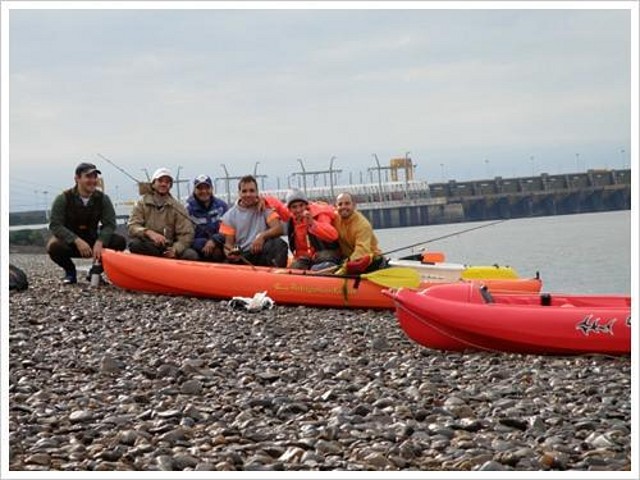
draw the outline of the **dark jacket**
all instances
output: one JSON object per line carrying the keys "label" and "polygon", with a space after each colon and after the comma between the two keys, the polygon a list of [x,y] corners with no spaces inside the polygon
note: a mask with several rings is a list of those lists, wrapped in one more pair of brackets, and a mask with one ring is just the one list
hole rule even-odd
{"label": "dark jacket", "polygon": [[54,236],[69,244],[73,243],[78,236],[91,245],[98,239],[107,244],[116,229],[116,216],[114,208],[108,196],[97,189],[90,197],[87,205],[84,205],[76,186],[58,195],[52,205],[49,229]]}
{"label": "dark jacket", "polygon": [[220,243],[224,244],[224,236],[219,234],[220,222],[223,215],[228,209],[227,203],[222,200],[212,196],[208,209],[205,205],[192,195],[187,199],[187,210],[190,216],[195,223],[195,235],[192,245],[196,250],[200,251],[209,239],[211,239]]}

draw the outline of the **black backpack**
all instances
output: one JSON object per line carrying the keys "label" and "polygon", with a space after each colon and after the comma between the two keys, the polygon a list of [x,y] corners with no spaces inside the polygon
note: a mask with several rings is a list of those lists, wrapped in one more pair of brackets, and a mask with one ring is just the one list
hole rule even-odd
{"label": "black backpack", "polygon": [[24,271],[12,264],[9,264],[9,286],[10,290],[22,291],[28,289],[28,281],[26,273]]}

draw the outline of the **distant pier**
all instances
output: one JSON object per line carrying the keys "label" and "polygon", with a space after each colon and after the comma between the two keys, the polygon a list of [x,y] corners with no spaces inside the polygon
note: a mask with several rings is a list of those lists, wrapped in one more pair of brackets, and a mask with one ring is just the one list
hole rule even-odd
{"label": "distant pier", "polygon": [[497,177],[493,179],[458,182],[454,180],[444,183],[429,183],[428,196],[416,198],[378,202],[361,203],[359,208],[376,229],[471,221],[476,221],[622,210],[631,209],[631,169],[618,170],[589,170],[585,173],[550,175],[544,173],[539,176],[508,178]]}
{"label": "distant pier", "polygon": [[[423,180],[411,180],[348,185],[338,185],[306,189],[309,200],[322,200],[332,203],[339,192],[350,191],[356,199],[359,209],[371,222],[376,229],[462,222],[621,210],[631,209],[631,170],[598,169],[585,172],[553,175],[543,173],[538,176],[507,178],[497,177],[490,179],[461,182],[454,180],[438,183],[429,183]],[[9,212],[10,226],[44,224],[48,219],[43,210],[26,212]],[[116,206],[119,223],[126,221],[133,202],[122,202]],[[263,192],[284,199],[287,190]]]}

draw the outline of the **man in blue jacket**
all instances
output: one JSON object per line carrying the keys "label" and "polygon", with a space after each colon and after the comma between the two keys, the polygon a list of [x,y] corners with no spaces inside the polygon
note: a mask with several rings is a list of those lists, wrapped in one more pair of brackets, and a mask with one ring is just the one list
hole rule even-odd
{"label": "man in blue jacket", "polygon": [[203,174],[196,177],[193,182],[193,191],[187,202],[187,210],[195,224],[195,234],[192,247],[198,254],[201,260],[216,262],[222,262],[225,258],[223,249],[225,238],[219,231],[221,217],[228,209],[226,202],[214,196],[212,180],[209,176]]}

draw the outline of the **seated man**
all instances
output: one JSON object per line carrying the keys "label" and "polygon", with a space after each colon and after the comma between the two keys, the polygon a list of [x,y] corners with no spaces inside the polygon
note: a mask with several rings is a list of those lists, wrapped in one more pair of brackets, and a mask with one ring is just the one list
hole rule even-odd
{"label": "seated man", "polygon": [[386,263],[378,246],[378,241],[368,220],[361,213],[357,211],[355,201],[350,193],[341,193],[336,200],[336,206],[338,215],[335,221],[335,226],[338,232],[341,252],[346,257],[346,262],[342,270],[349,274],[358,274],[370,272],[385,267]]}
{"label": "seated man", "polygon": [[303,269],[327,269],[340,264],[341,260],[338,242],[338,233],[331,221],[336,217],[334,209],[328,204],[319,202],[309,203],[304,193],[299,190],[291,190],[286,196],[286,204],[291,216],[287,222],[287,231],[289,247],[295,258],[290,268]]}
{"label": "seated man", "polygon": [[194,235],[193,223],[186,210],[170,193],[173,182],[173,178],[169,169],[160,168],[152,174],[151,183],[152,192],[146,194],[135,203],[128,222],[128,232],[130,237],[129,250],[133,253],[171,258],[181,258],[191,260],[198,260],[198,254],[190,248]]}
{"label": "seated man", "polygon": [[220,231],[225,237],[225,253],[230,263],[247,263],[252,265],[286,267],[287,262],[287,245],[280,237],[283,233],[283,228],[278,214],[269,208],[263,208],[258,195],[257,181],[253,176],[247,175],[240,179],[238,185],[239,197],[235,205],[230,208],[223,216]]}
{"label": "seated man", "polygon": [[46,246],[46,250],[52,260],[65,270],[64,284],[77,284],[76,266],[70,258],[75,257],[93,258],[95,263],[100,262],[103,247],[123,251],[127,245],[124,237],[115,233],[116,227],[116,215],[111,199],[97,188],[99,171],[94,164],[82,162],[75,169],[75,186],[63,192],[56,197],[52,205],[49,229],[52,235]]}
{"label": "seated man", "polygon": [[192,247],[198,254],[201,260],[217,262],[222,262],[225,258],[223,248],[225,241],[224,235],[219,232],[221,218],[228,209],[226,202],[214,196],[212,179],[206,175],[199,175],[193,182],[193,192],[187,201],[187,210],[195,224],[195,233]]}

